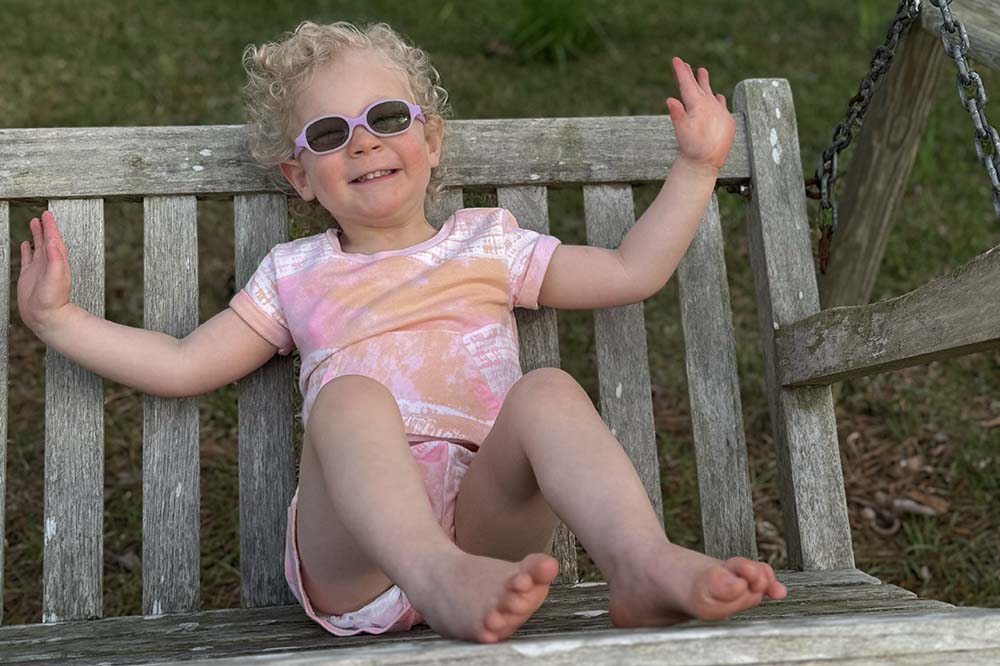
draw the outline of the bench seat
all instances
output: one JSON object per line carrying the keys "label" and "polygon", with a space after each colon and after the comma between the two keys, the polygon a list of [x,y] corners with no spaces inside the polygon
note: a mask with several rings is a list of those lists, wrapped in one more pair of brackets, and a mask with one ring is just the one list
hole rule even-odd
{"label": "bench seat", "polygon": [[[492,663],[526,657],[537,663],[575,663],[573,659],[602,662],[613,654],[615,663],[638,662],[652,650],[667,663],[773,663],[769,661],[743,661],[737,646],[750,639],[780,664],[801,658],[805,636],[829,643],[825,650],[847,654],[861,636],[869,634],[898,639],[880,641],[884,654],[910,655],[902,663],[941,663],[945,655],[956,651],[1000,660],[1000,610],[956,608],[943,602],[921,599],[910,592],[852,569],[820,572],[778,571],[779,578],[790,588],[786,600],[771,600],[722,622],[691,621],[668,629],[614,630],[607,616],[607,584],[590,582],[556,586],[540,611],[506,643],[492,646],[444,640],[428,628],[378,636],[333,637],[309,619],[299,606],[215,610],[148,618],[142,616],[4,627],[0,632],[0,657],[16,652],[19,664],[146,664],[171,662],[224,664],[389,663],[440,663],[459,660],[463,663]],[[907,652],[907,639],[917,650]],[[908,625],[913,634],[904,639]],[[999,662],[964,661],[968,664]],[[929,661],[918,661],[925,652]]]}

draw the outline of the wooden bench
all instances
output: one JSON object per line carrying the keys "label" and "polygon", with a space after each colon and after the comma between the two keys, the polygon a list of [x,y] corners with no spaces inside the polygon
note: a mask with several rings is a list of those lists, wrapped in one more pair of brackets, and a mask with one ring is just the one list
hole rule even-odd
{"label": "wooden bench", "polygon": [[[239,383],[241,609],[201,610],[199,594],[199,455],[197,399],[146,398],[143,435],[143,617],[102,618],[103,408],[101,379],[51,352],[46,358],[44,580],[42,624],[0,627],[0,663],[149,663],[222,659],[221,663],[300,664],[351,662],[629,662],[655,659],[678,664],[761,663],[825,660],[855,664],[932,664],[960,656],[965,664],[1000,663],[1000,609],[961,609],[916,596],[855,569],[830,385],[837,380],[998,345],[999,314],[960,310],[1000,285],[1000,252],[986,253],[961,270],[889,303],[819,312],[794,109],[785,79],[742,81],[733,97],[738,135],[718,183],[739,189],[744,198],[790,565],[796,570],[779,572],[790,594],[723,622],[698,622],[657,630],[614,630],[607,619],[605,585],[578,582],[573,537],[561,527],[555,550],[562,567],[560,583],[536,617],[504,644],[486,646],[442,640],[428,630],[383,636],[333,637],[309,620],[291,597],[281,570],[286,508],[294,488],[292,358],[279,356]],[[272,188],[245,152],[242,126],[0,130],[0,237],[9,237],[9,201],[50,205],[61,222],[74,274],[72,301],[103,316],[103,200],[144,201],[146,327],[182,337],[198,325],[196,198],[234,197],[237,285],[243,285],[271,246],[288,240],[287,199]],[[615,248],[634,219],[632,184],[661,181],[678,148],[667,115],[655,117],[453,121],[446,148],[449,194],[428,213],[436,223],[462,204],[462,191],[495,188],[499,204],[510,209],[523,226],[547,232],[547,187],[583,186],[588,243]],[[705,548],[710,555],[758,557],[718,203],[714,197],[678,273]],[[635,463],[655,508],[662,507],[642,304],[594,311],[601,413]],[[555,310],[517,311],[523,369],[560,365]],[[893,326],[943,303],[963,322],[947,333]],[[0,317],[8,316],[9,251],[0,252]],[[0,392],[6,404],[8,321],[0,324]],[[6,409],[0,421],[0,447],[6,439]],[[0,465],[0,502],[6,481]]]}

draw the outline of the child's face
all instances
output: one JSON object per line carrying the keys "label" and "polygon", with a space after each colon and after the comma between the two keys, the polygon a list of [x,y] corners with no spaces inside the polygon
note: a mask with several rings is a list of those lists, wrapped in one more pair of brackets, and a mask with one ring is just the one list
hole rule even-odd
{"label": "child's face", "polygon": [[[423,206],[431,169],[439,164],[441,144],[440,125],[414,120],[408,130],[398,135],[380,138],[359,125],[344,148],[332,153],[317,155],[305,150],[296,158],[281,163],[282,172],[304,200],[318,199],[346,231],[354,225],[383,227],[398,226],[415,221],[423,222]],[[358,115],[370,104],[381,99],[403,99],[413,102],[413,96],[403,74],[387,65],[380,55],[362,51],[348,51],[315,72],[306,88],[297,99],[293,115],[295,135],[311,119],[326,114]],[[351,182],[375,170],[397,169],[392,175],[367,182]]]}

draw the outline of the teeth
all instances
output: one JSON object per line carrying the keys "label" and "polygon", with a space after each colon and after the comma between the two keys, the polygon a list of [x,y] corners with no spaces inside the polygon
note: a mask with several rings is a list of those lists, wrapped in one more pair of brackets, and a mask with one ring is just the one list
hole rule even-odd
{"label": "teeth", "polygon": [[391,174],[393,170],[381,170],[379,171],[372,172],[356,179],[358,181],[365,181],[369,180],[385,175]]}

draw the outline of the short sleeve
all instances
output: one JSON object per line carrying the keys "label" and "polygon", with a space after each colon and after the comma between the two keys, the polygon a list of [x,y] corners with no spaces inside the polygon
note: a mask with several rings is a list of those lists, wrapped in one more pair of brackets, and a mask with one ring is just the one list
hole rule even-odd
{"label": "short sleeve", "polygon": [[272,250],[263,260],[244,288],[233,297],[228,306],[255,331],[278,348],[279,355],[287,355],[294,349],[295,345],[288,327],[277,289],[277,277]]}
{"label": "short sleeve", "polygon": [[508,210],[503,210],[503,225],[504,241],[509,273],[511,300],[512,307],[539,309],[537,300],[549,262],[555,249],[561,242],[558,238],[526,229],[521,229],[513,215]]}

